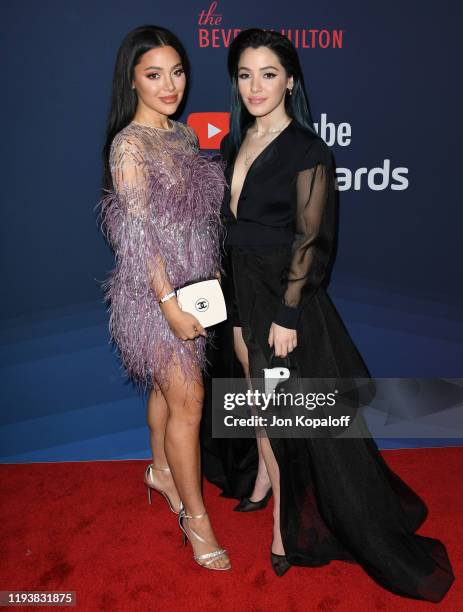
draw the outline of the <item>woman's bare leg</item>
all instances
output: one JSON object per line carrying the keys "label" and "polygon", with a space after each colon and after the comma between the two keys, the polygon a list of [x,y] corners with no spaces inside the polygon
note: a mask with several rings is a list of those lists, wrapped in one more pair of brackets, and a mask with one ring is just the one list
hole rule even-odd
{"label": "woman's bare leg", "polygon": [[[172,364],[169,371],[168,380],[160,384],[162,392],[168,406],[168,414],[165,432],[164,448],[167,459],[176,487],[185,507],[186,515],[198,515],[204,513],[205,507],[201,491],[200,462],[199,429],[202,411],[204,395],[204,390],[199,369],[195,379],[185,379],[183,372],[178,365]],[[187,532],[190,527],[211,544],[200,543],[193,535],[190,540],[195,553],[199,555],[211,552],[219,547],[210,523],[209,516],[199,519],[190,519],[185,522]],[[216,558],[208,567],[225,567],[229,565],[229,559],[226,555]]]}
{"label": "woman's bare leg", "polygon": [[[150,440],[153,459],[153,464],[155,468],[165,468],[169,466],[165,453],[165,432],[169,413],[167,403],[159,387],[150,391],[147,404],[147,421],[150,431]],[[174,507],[178,511],[180,508],[180,498],[171,473],[159,470],[153,470],[151,476],[155,484],[168,495]]]}
{"label": "woman's bare leg", "polygon": [[[259,455],[259,468],[253,493],[250,499],[253,501],[258,501],[264,497],[268,489],[270,482],[273,490],[273,512],[274,524],[273,529],[272,552],[276,554],[285,554],[281,536],[280,525],[280,489],[279,468],[268,438],[264,435],[257,437],[257,443]],[[248,351],[242,335],[242,328],[234,327],[234,339],[236,355],[243,367],[246,377],[250,379]]]}
{"label": "woman's bare leg", "polygon": [[[261,446],[261,437],[256,437],[258,453],[258,468],[253,491],[249,499],[254,502],[260,501],[264,498],[268,491],[270,486],[270,481],[265,462],[263,456]],[[236,355],[242,366],[245,376],[248,381],[249,387],[251,387],[248,354],[247,348],[242,335],[242,327],[233,327],[234,339],[234,346]]]}
{"label": "woman's bare leg", "polygon": [[285,552],[281,536],[280,523],[280,477],[279,468],[268,438],[265,436],[260,438],[261,446],[261,450],[272,487],[273,493],[273,529],[272,552],[276,554],[284,555]]}

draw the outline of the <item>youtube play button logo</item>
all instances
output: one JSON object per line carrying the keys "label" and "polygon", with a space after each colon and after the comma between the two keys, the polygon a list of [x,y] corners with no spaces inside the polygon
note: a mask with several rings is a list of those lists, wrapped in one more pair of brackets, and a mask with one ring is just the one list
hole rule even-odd
{"label": "youtube play button logo", "polygon": [[200,113],[191,113],[187,119],[187,124],[193,128],[199,139],[199,145],[201,149],[219,149],[221,140],[229,131],[229,112],[202,112]]}

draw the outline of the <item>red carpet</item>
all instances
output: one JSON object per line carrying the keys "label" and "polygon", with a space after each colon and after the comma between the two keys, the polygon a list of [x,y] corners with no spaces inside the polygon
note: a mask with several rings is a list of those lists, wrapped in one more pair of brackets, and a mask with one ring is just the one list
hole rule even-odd
{"label": "red carpet", "polygon": [[149,507],[142,479],[145,461],[130,461],[0,465],[2,510],[0,533],[1,557],[0,590],[75,590],[78,596],[76,610],[83,611],[221,611],[243,610],[256,612],[273,610],[290,611],[438,610],[455,612],[463,608],[463,588],[460,577],[463,569],[463,448],[435,449],[385,451],[384,456],[393,469],[425,499],[429,508],[429,517],[419,533],[442,539],[447,547],[456,577],[454,585],[441,604],[424,603],[395,596],[380,588],[357,566],[336,562],[320,568],[293,568],[281,579],[273,574],[268,560],[271,532],[271,509],[246,515],[232,512],[234,501],[218,497],[218,489],[209,485],[205,486],[206,501],[220,541],[229,550],[233,565],[231,572],[211,572],[193,563],[191,546],[183,549],[175,518],[160,495],[153,495],[153,505]]}

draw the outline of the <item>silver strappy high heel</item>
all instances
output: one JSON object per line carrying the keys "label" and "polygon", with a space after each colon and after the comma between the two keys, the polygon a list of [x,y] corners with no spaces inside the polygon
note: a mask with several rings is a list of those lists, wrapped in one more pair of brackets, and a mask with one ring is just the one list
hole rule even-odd
{"label": "silver strappy high heel", "polygon": [[147,487],[148,495],[148,501],[151,505],[151,490],[154,490],[163,496],[167,502],[170,509],[175,514],[179,515],[183,508],[183,504],[180,500],[180,506],[179,511],[175,509],[170,498],[166,492],[156,487],[153,481],[152,474],[152,470],[167,472],[171,472],[168,467],[164,468],[156,468],[153,464],[149,464],[145,471],[144,477],[144,481]]}
{"label": "silver strappy high heel", "polygon": [[[227,570],[231,569],[230,561],[228,566],[222,567],[210,567],[210,564],[220,557],[226,555],[226,549],[218,548],[210,553],[206,553],[199,555],[193,554],[194,560],[201,566],[211,570]],[[184,509],[182,509],[179,515],[179,526],[183,533],[183,540],[185,547],[188,540],[191,544],[190,538],[183,524],[184,519],[199,519],[205,517],[208,513],[205,511],[198,515],[187,515]],[[197,533],[189,526],[189,531],[199,542],[213,546],[213,545],[208,542]]]}

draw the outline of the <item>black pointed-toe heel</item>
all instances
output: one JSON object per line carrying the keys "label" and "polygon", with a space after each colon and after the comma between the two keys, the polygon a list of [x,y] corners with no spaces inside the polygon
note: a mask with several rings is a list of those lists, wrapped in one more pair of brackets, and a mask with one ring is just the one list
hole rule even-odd
{"label": "black pointed-toe heel", "polygon": [[287,560],[285,555],[281,555],[271,552],[271,563],[275,574],[279,577],[283,576],[291,567],[291,564]]}
{"label": "black pointed-toe heel", "polygon": [[270,488],[262,500],[255,502],[251,501],[250,499],[246,497],[241,499],[241,500],[238,504],[233,510],[239,512],[248,512],[257,511],[263,509],[267,506],[269,500],[272,495],[272,488]]}

